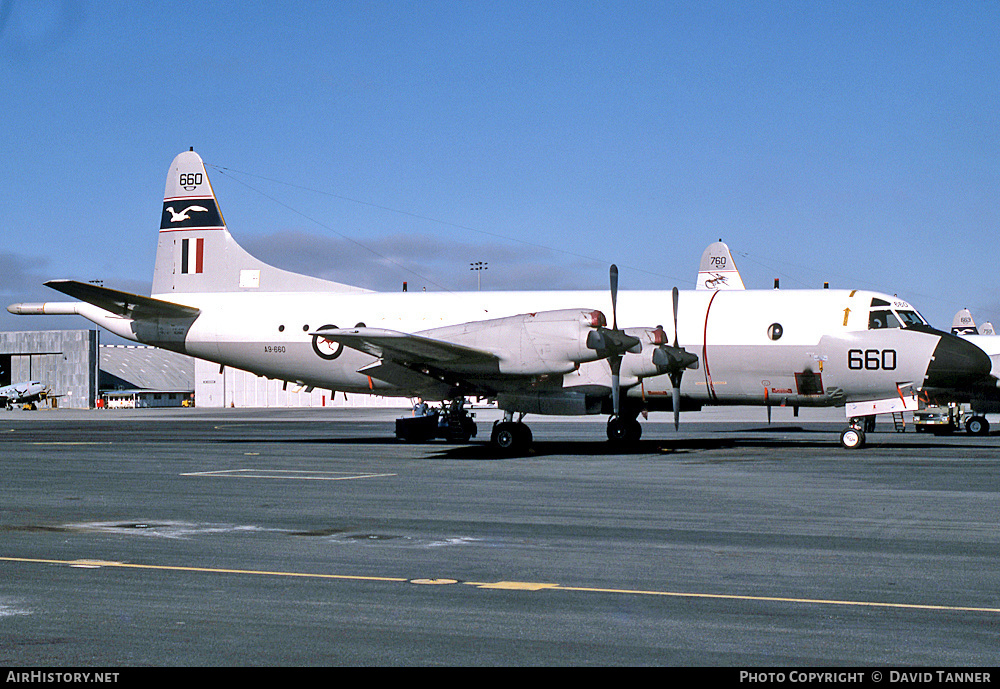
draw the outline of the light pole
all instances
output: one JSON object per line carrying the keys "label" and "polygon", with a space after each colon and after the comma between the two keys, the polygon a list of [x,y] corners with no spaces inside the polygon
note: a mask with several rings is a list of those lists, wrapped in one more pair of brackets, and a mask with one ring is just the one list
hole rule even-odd
{"label": "light pole", "polygon": [[481,291],[481,275],[483,271],[488,269],[488,262],[478,262],[470,263],[470,271],[476,271],[477,275],[477,291]]}

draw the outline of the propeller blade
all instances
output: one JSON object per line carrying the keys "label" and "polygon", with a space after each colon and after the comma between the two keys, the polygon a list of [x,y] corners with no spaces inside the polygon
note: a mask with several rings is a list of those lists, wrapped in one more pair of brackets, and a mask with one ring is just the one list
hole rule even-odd
{"label": "propeller blade", "polygon": [[613,413],[616,418],[620,415],[620,379],[621,355],[615,355],[609,358],[609,362],[612,374],[612,391]]}
{"label": "propeller blade", "polygon": [[612,392],[613,414],[616,418],[620,416],[620,376],[617,374],[612,374]]}
{"label": "propeller blade", "polygon": [[616,306],[618,289],[618,267],[613,263],[610,267],[610,281],[612,304],[613,322],[612,329],[617,330]]}
{"label": "propeller blade", "polygon": [[675,431],[679,430],[680,395],[679,384],[672,387],[672,401],[674,421]]}
{"label": "propeller blade", "polygon": [[679,294],[678,288],[674,285],[672,292],[673,309],[674,331],[674,348],[678,348],[678,316]]}
{"label": "propeller blade", "polygon": [[674,355],[670,357],[672,361],[673,369],[669,374],[672,385],[672,401],[675,431],[679,431],[680,395],[680,388],[683,372],[687,368],[692,364],[692,359],[697,363],[697,357],[678,347],[678,330],[679,290],[675,285],[672,290],[672,301],[674,328],[674,341],[673,345]]}

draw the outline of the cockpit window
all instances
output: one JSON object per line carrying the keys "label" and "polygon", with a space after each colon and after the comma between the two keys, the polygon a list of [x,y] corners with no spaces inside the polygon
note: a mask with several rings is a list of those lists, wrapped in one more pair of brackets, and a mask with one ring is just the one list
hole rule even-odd
{"label": "cockpit window", "polygon": [[891,310],[873,310],[870,312],[869,325],[869,329],[896,328],[901,327],[899,321]]}
{"label": "cockpit window", "polygon": [[925,325],[926,323],[922,317],[917,312],[900,310],[901,311],[896,312],[898,316],[901,320],[904,328],[916,325]]}
{"label": "cockpit window", "polygon": [[906,328],[914,326],[919,326],[928,324],[918,312],[911,310],[905,310],[893,311],[889,309],[874,309],[870,312],[869,323],[869,329],[896,328]]}

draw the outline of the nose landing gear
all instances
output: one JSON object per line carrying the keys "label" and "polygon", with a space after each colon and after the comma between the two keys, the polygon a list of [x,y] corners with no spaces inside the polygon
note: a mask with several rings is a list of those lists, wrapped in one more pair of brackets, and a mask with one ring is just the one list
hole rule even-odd
{"label": "nose landing gear", "polygon": [[850,450],[863,448],[866,441],[865,433],[861,428],[850,426],[841,433],[840,440],[843,447]]}

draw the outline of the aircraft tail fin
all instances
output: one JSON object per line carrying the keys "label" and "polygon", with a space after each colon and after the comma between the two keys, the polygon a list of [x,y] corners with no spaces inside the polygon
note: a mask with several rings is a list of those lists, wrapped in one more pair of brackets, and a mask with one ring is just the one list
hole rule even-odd
{"label": "aircraft tail fin", "polygon": [[975,323],[973,316],[969,310],[966,308],[957,312],[953,320],[951,333],[956,335],[979,334],[979,331]]}
{"label": "aircraft tail fin", "polygon": [[360,288],[286,271],[266,264],[252,256],[239,246],[228,231],[202,158],[192,149],[176,156],[171,164],[166,182],[153,280],[152,294],[157,296],[188,293],[256,291],[261,292],[342,291],[367,291]]}
{"label": "aircraft tail fin", "polygon": [[745,286],[727,245],[720,240],[709,245],[703,253],[697,279],[696,290],[744,290]]}

